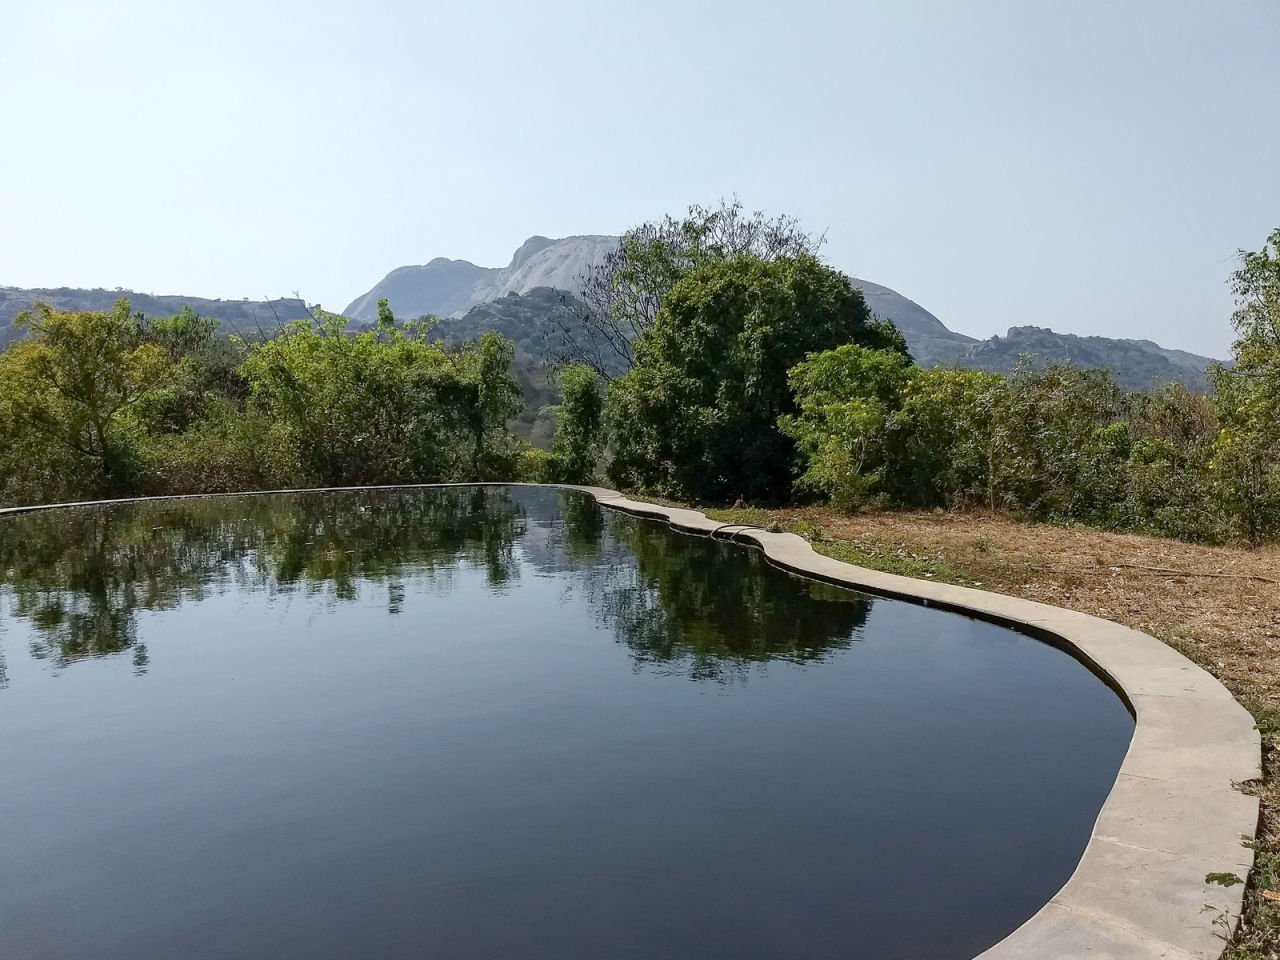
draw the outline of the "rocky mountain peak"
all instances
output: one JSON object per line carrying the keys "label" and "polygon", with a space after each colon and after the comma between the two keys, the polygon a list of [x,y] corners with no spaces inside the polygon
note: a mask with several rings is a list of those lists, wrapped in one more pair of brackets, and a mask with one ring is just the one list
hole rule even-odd
{"label": "rocky mountain peak", "polygon": [[516,251],[507,269],[513,271],[524,265],[532,257],[557,241],[542,236],[536,235],[526,240]]}

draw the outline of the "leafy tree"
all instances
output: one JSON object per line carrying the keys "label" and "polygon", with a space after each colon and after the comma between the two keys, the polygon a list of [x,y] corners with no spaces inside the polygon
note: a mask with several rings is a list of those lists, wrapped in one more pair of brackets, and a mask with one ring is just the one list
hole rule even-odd
{"label": "leafy tree", "polygon": [[379,322],[373,330],[348,334],[345,318],[320,312],[315,323],[297,323],[274,339],[251,346],[243,367],[256,409],[284,428],[306,478],[328,485],[502,478],[513,471],[514,442],[505,429],[506,420],[519,410],[519,388],[509,375],[512,344],[496,333],[484,334],[477,342],[452,350],[430,340],[430,321],[398,325],[384,301],[379,304]]}
{"label": "leafy tree", "polygon": [[300,322],[285,329],[279,337],[250,346],[244,365],[255,407],[285,429],[309,481],[328,485],[444,479],[449,473],[448,426],[438,394],[457,379],[444,350],[430,343],[416,330],[379,329],[348,336],[343,317],[320,313],[317,323]]}
{"label": "leafy tree", "polygon": [[636,344],[634,368],[609,386],[608,419],[613,448],[610,477],[624,485],[678,497],[723,500],[740,496],[773,501],[786,495],[792,482],[794,445],[778,428],[778,417],[796,412],[786,372],[808,354],[852,342],[880,348],[901,342],[892,328],[872,322],[862,296],[843,275],[808,255],[766,261],[749,256],[698,265],[674,286],[652,324]]}
{"label": "leafy tree", "polygon": [[997,454],[991,463],[994,506],[1032,517],[1123,526],[1126,520],[1112,509],[1125,485],[1124,466],[1129,456],[1130,438],[1125,420],[1127,398],[1105,370],[1082,370],[1067,364],[1054,364],[1042,370],[1023,364],[1006,380],[993,412],[993,435]]}
{"label": "leafy tree", "polygon": [[1240,268],[1232,275],[1232,288],[1238,301],[1233,321],[1237,334],[1233,367],[1213,370],[1221,427],[1214,449],[1213,466],[1216,488],[1240,535],[1254,543],[1280,534],[1280,229],[1274,230],[1259,252],[1240,251]]}
{"label": "leafy tree", "polygon": [[0,378],[6,398],[3,404],[5,420],[18,446],[41,462],[51,456],[73,474],[65,479],[97,494],[125,490],[134,467],[135,432],[130,418],[135,406],[149,393],[162,388],[170,381],[171,371],[160,348],[143,340],[139,320],[131,313],[129,301],[121,299],[111,311],[59,312],[44,304],[23,315],[20,322],[30,328],[31,337],[10,347],[0,360]]}
{"label": "leafy tree", "polygon": [[701,265],[724,262],[740,257],[751,257],[768,262],[784,258],[815,257],[823,241],[804,232],[796,219],[786,216],[769,218],[761,211],[748,214],[736,198],[712,208],[693,204],[681,220],[670,216],[632,228],[624,233],[617,248],[590,269],[583,281],[582,299],[563,298],[564,309],[555,319],[558,344],[553,350],[555,364],[576,363],[586,365],[606,380],[626,372],[634,363],[634,344],[651,328],[667,296],[681,278]]}
{"label": "leafy tree", "polygon": [[1129,427],[1132,437],[1128,466],[1127,490],[1128,510],[1136,528],[1189,540],[1218,540],[1230,535],[1229,522],[1223,510],[1222,500],[1213,487],[1210,465],[1219,424],[1214,401],[1179,384],[1168,384],[1152,393],[1133,396]]}
{"label": "leafy tree", "polygon": [[802,489],[823,492],[845,509],[876,501],[915,506],[954,505],[992,500],[991,466],[995,453],[992,415],[1005,378],[981,372],[917,368],[899,353],[847,346],[811,357],[790,372],[800,413],[782,420],[782,429],[796,440],[808,466],[798,482]]}
{"label": "leafy tree", "polygon": [[492,301],[474,307],[461,317],[441,318],[431,329],[431,339],[443,341],[447,348],[458,348],[478,339],[484,332],[495,331],[514,343],[514,355],[510,372],[519,385],[524,406],[508,426],[515,435],[549,451],[554,429],[554,409],[559,400],[554,367],[549,361],[548,341],[556,342],[557,320],[577,306],[576,298],[548,287],[539,287],[522,294],[510,293]]}
{"label": "leafy tree", "polygon": [[897,461],[889,491],[898,502],[916,506],[957,506],[978,503],[993,507],[997,498],[993,483],[994,463],[999,454],[993,432],[994,417],[1004,390],[1004,377],[978,371],[916,368],[904,386],[901,407],[889,420],[890,444]]}
{"label": "leafy tree", "polygon": [[1280,228],[1276,228],[1258,252],[1239,250],[1240,267],[1231,276],[1231,287],[1238,303],[1232,322],[1237,332],[1234,369],[1240,375],[1269,384],[1270,390],[1280,390]]}
{"label": "leafy tree", "polygon": [[483,334],[472,344],[449,356],[454,364],[456,380],[441,391],[442,397],[453,401],[455,408],[450,414],[460,419],[470,440],[470,479],[500,479],[511,474],[516,445],[505,424],[521,410],[521,390],[509,372],[514,352],[512,342],[491,330]]}
{"label": "leafy tree", "polygon": [[782,419],[783,430],[795,438],[808,464],[799,486],[824,493],[844,508],[877,501],[895,505],[956,506],[979,503],[1036,518],[1086,522],[1109,527],[1144,530],[1195,539],[1214,539],[1223,529],[1207,485],[1207,461],[1217,423],[1210,402],[1176,384],[1150,395],[1125,395],[1100,371],[1081,371],[1065,365],[1039,370],[1025,365],[1014,378],[970,371],[915,368],[893,355],[854,347],[844,347],[808,358],[791,372],[800,414]]}
{"label": "leafy tree", "polygon": [[585,484],[594,481],[596,468],[602,453],[604,404],[597,376],[592,369],[584,365],[571,365],[560,370],[559,381],[563,399],[557,411],[555,432],[552,450],[555,477],[559,482]]}
{"label": "leafy tree", "polygon": [[167,373],[166,382],[147,392],[138,405],[135,415],[148,433],[175,435],[194,428],[208,417],[225,415],[229,403],[237,406],[247,397],[248,385],[239,369],[244,353],[243,345],[218,333],[218,320],[200,316],[188,307],[178,315],[151,319],[139,317],[139,335],[142,342],[156,346],[163,352]]}
{"label": "leafy tree", "polygon": [[913,369],[909,358],[901,353],[848,345],[813,355],[790,370],[789,380],[799,412],[779,417],[780,430],[794,440],[807,466],[797,483],[800,488],[827,494],[838,505],[847,509],[869,500],[884,486],[891,463],[887,446],[889,418],[901,407],[902,394]]}
{"label": "leafy tree", "polygon": [[446,361],[427,350],[419,356],[410,342],[404,350],[386,349],[375,331],[347,337],[344,318],[323,314],[316,325],[302,321],[285,329],[279,337],[250,346],[244,365],[254,406],[285,429],[310,482],[329,484],[389,482],[420,470],[433,479],[443,471],[438,464],[422,462],[425,455],[436,447],[436,431],[425,431],[421,407],[431,393],[429,386]]}
{"label": "leafy tree", "polygon": [[1247,370],[1236,371],[1219,368],[1214,373],[1216,398],[1221,424],[1210,463],[1215,491],[1237,535],[1251,543],[1259,543],[1280,535],[1280,423],[1280,409],[1274,389],[1264,376],[1256,376]]}

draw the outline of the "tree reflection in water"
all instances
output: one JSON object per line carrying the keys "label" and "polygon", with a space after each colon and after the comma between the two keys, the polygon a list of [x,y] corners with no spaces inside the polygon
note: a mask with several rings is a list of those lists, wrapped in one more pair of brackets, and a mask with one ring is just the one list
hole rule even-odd
{"label": "tree reflection in water", "polygon": [[[385,586],[388,614],[399,614],[406,604],[407,581],[448,591],[461,563],[482,571],[490,591],[505,592],[520,576],[522,563],[536,572],[565,578],[569,592],[584,598],[641,666],[716,681],[743,680],[752,665],[778,659],[796,663],[817,660],[853,641],[865,620],[871,600],[859,594],[783,575],[771,569],[758,552],[677,534],[660,525],[605,511],[586,495],[519,488],[465,487],[440,489],[221,498],[54,510],[0,519],[0,594],[10,614],[30,624],[31,655],[61,668],[84,658],[129,653],[136,671],[145,672],[150,654],[139,640],[138,613],[163,610],[238,588],[280,593],[300,591],[338,603],[354,600],[370,584]],[[0,658],[0,688],[6,683],[4,661]]]}
{"label": "tree reflection in water", "polygon": [[[849,647],[866,621],[872,600],[867,595],[787,575],[771,567],[760,551],[707,538],[683,535],[637,517],[611,513],[604,521],[597,506],[593,530],[580,525],[568,539],[581,544],[594,537],[601,557],[597,575],[587,585],[599,616],[629,648],[638,666],[650,666],[697,680],[744,681],[752,665],[778,660],[794,663],[820,661],[834,651]],[[566,525],[573,528],[576,520],[566,512]]]}
{"label": "tree reflection in water", "polygon": [[170,609],[235,587],[276,593],[300,590],[342,601],[354,600],[362,583],[386,584],[389,613],[399,613],[404,601],[403,575],[409,570],[446,590],[460,560],[484,569],[489,587],[499,591],[519,574],[512,547],[523,525],[523,509],[500,488],[462,488],[445,490],[225,498],[145,503],[108,508],[63,509],[0,519],[0,594],[7,597],[10,614],[27,620],[32,628],[32,656],[62,667],[81,659],[131,651],[136,669],[145,671],[148,653],[138,639],[138,612]]}

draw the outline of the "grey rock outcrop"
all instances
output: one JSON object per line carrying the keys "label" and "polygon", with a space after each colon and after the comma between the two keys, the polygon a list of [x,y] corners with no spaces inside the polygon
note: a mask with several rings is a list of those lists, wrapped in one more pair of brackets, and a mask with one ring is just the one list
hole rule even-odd
{"label": "grey rock outcrop", "polygon": [[542,286],[577,293],[589,268],[617,246],[618,237],[587,235],[556,239],[534,236],[523,242],[506,268],[487,268],[462,260],[434,259],[426,264],[395,269],[347,307],[345,314],[358,322],[369,322],[376,318],[376,306],[379,299],[386,298],[393,312],[399,317],[415,317],[429,314],[444,317],[459,316],[474,306],[491,301],[510,293],[523,294]]}

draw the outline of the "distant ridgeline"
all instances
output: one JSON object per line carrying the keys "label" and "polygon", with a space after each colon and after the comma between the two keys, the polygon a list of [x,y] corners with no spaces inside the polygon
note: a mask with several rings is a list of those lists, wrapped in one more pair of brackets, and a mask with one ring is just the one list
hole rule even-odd
{"label": "distant ridgeline", "polygon": [[[520,246],[507,268],[484,268],[464,260],[435,259],[426,264],[398,267],[349,305],[345,314],[360,322],[371,323],[376,319],[376,303],[384,296],[398,317],[441,316],[440,336],[463,339],[493,328],[513,340],[525,360],[543,358],[548,342],[555,343],[555,314],[563,309],[555,289],[576,291],[584,273],[617,243],[617,237],[585,236],[554,240],[534,236]],[[1213,359],[1181,351],[1165,349],[1150,341],[1077,336],[1029,326],[1011,328],[1006,336],[982,341],[952,331],[926,309],[888,287],[853,277],[875,315],[892,320],[903,333],[913,356],[921,366],[940,365],[1007,373],[1024,353],[1039,365],[1062,360],[1083,367],[1109,368],[1122,388],[1142,391],[1173,380],[1199,392],[1210,389],[1205,372]]]}
{"label": "distant ridgeline", "polygon": [[[1165,349],[1150,341],[1077,336],[1029,326],[1011,328],[1006,336],[979,341],[951,332],[918,305],[883,287],[877,288],[893,298],[867,293],[873,284],[857,280],[875,313],[892,319],[905,336],[914,359],[923,366],[950,366],[1009,374],[1022,356],[1030,355],[1036,365],[1065,361],[1083,368],[1109,368],[1122,388],[1142,391],[1172,380],[1202,393],[1210,390],[1205,371],[1214,360],[1189,353]],[[472,338],[487,330],[496,330],[516,343],[518,359],[541,361],[558,336],[555,318],[565,310],[560,293],[544,286],[522,294],[509,294],[472,308],[464,316],[443,318],[436,328],[437,335],[454,341]],[[925,325],[926,319],[936,325],[938,332]]]}
{"label": "distant ridgeline", "polygon": [[[539,371],[550,346],[557,342],[556,317],[565,311],[561,291],[576,291],[585,272],[618,243],[616,237],[592,235],[552,239],[534,236],[521,245],[506,268],[481,267],[464,260],[437,258],[425,264],[398,267],[349,305],[344,314],[363,326],[375,322],[378,299],[385,297],[401,320],[430,315],[443,317],[436,334],[450,340],[466,340],[492,328],[516,343],[518,376],[526,390],[528,417],[555,398]],[[1004,335],[981,341],[950,330],[928,310],[888,287],[853,277],[875,315],[892,320],[903,333],[914,358],[922,366],[940,365],[1007,373],[1024,354],[1040,365],[1063,360],[1081,367],[1109,368],[1120,387],[1142,391],[1173,380],[1199,392],[1210,389],[1205,372],[1213,359],[1160,346],[1150,341],[1074,336],[1032,326],[1013,327]],[[0,288],[0,348],[16,336],[12,319],[41,300],[63,310],[105,310],[122,296],[130,298],[134,310],[150,317],[174,315],[187,305],[201,315],[220,320],[224,332],[252,336],[271,333],[282,324],[309,317],[303,302],[295,298],[264,301],[206,299],[179,295],[155,296],[122,290]]]}
{"label": "distant ridgeline", "polygon": [[309,317],[306,306],[300,299],[292,298],[259,301],[210,299],[179,295],[157,296],[125,290],[62,288],[32,288],[0,287],[0,347],[21,334],[12,326],[16,317],[39,302],[45,302],[62,311],[107,311],[122,297],[130,300],[134,311],[152,318],[176,315],[188,306],[202,316],[219,320],[224,332],[249,336],[272,332],[282,324]]}
{"label": "distant ridgeline", "polygon": [[1206,373],[1208,366],[1217,361],[1187,352],[1163,348],[1152,341],[1079,336],[1056,333],[1050,329],[1032,326],[1012,327],[1004,337],[997,336],[973,344],[956,355],[954,362],[957,366],[1001,373],[1009,373],[1022,355],[1030,355],[1039,364],[1067,362],[1082,368],[1106,368],[1112,371],[1119,385],[1129,390],[1146,390],[1166,382],[1179,382],[1196,391],[1207,392],[1210,386]]}

